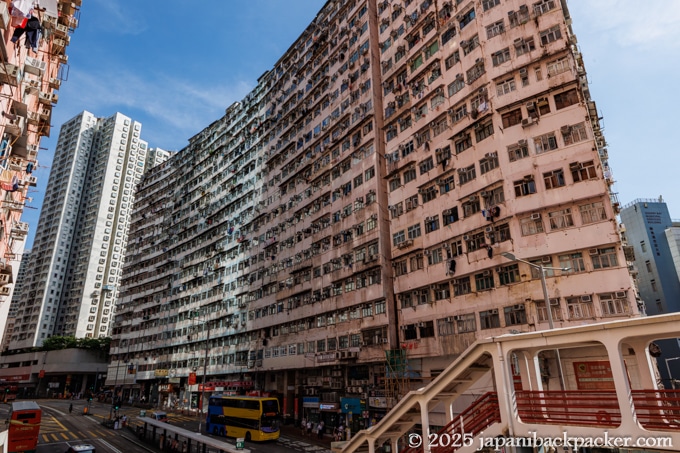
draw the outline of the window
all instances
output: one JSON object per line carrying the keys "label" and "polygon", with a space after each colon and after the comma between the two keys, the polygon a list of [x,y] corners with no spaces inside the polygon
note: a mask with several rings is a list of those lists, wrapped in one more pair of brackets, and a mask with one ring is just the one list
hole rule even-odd
{"label": "window", "polygon": [[475,285],[477,291],[481,291],[490,289],[494,288],[494,280],[493,275],[491,271],[488,270],[481,273],[475,274]]}
{"label": "window", "polygon": [[520,124],[522,120],[522,114],[521,109],[517,109],[510,112],[508,112],[502,115],[502,122],[503,128],[508,128],[515,125]]}
{"label": "window", "polygon": [[415,166],[410,168],[404,171],[403,176],[404,184],[406,184],[416,179],[417,175],[416,174]]}
{"label": "window", "polygon": [[521,232],[522,236],[527,236],[545,232],[540,214],[532,214],[531,216],[525,217],[520,219]]}
{"label": "window", "polygon": [[410,269],[412,272],[418,270],[424,269],[423,255],[420,253],[414,255],[409,258]]}
{"label": "window", "polygon": [[510,264],[512,265],[501,266],[498,271],[500,285],[507,285],[513,283],[519,282],[520,280],[519,268],[518,264]]}
{"label": "window", "polygon": [[527,38],[523,39],[515,44],[516,55],[519,57],[524,54],[532,51],[536,48],[533,36],[532,38]]}
{"label": "window", "polygon": [[[457,50],[450,55],[450,56],[445,59],[445,69],[447,70],[451,68],[452,66],[460,61],[460,52]],[[451,28],[446,32],[442,35],[442,45],[449,40],[444,40],[446,35],[450,34],[451,30],[454,33],[450,36],[455,36],[455,28]]]}
{"label": "window", "polygon": [[[552,318],[553,320],[562,321],[562,313],[559,298],[550,298],[550,302]],[[536,308],[538,320],[540,322],[549,322],[548,314],[546,310],[545,301],[534,301]]]}
{"label": "window", "polygon": [[597,178],[597,172],[595,166],[594,161],[588,161],[586,162],[575,162],[570,164],[570,168],[573,179],[575,183],[578,182]]}
{"label": "window", "polygon": [[510,162],[514,162],[529,156],[528,148],[526,144],[517,144],[508,147],[508,154]]}
{"label": "window", "polygon": [[555,134],[552,132],[533,138],[536,154],[540,154],[546,152],[557,149],[557,140]]}
{"label": "window", "polygon": [[475,179],[476,177],[476,170],[474,164],[470,166],[459,170],[459,185],[461,186]]}
{"label": "window", "polygon": [[616,255],[616,250],[613,246],[609,248],[604,248],[593,250],[591,252],[591,257],[593,264],[593,269],[598,269],[616,267],[618,263]]}
{"label": "window", "polygon": [[565,186],[565,182],[564,173],[563,169],[557,169],[550,172],[544,173],[543,175],[545,186],[547,190],[553,189]]}
{"label": "window", "polygon": [[393,234],[393,246],[397,246],[406,240],[405,238],[405,234],[404,230],[402,230],[398,232]]}
{"label": "window", "polygon": [[419,189],[420,194],[421,193],[423,204],[427,203],[437,198],[437,189],[436,185],[429,185],[431,186],[425,188]]}
{"label": "window", "polygon": [[405,203],[406,207],[406,212],[408,212],[418,207],[419,204],[418,199],[418,195],[414,195],[406,199]]}
{"label": "window", "polygon": [[459,22],[459,27],[461,30],[467,25],[474,20],[475,16],[475,12],[474,8],[461,15],[461,18]]}
{"label": "window", "polygon": [[438,333],[439,336],[446,336],[454,334],[454,322],[452,317],[448,317],[437,320]]}
{"label": "window", "polygon": [[504,307],[504,311],[505,325],[509,326],[527,324],[525,305],[523,304],[516,305]]}
{"label": "window", "polygon": [[408,228],[408,239],[412,240],[416,238],[421,236],[421,227],[420,223],[418,223],[409,227]]}
{"label": "window", "polygon": [[629,304],[625,292],[619,292],[615,293],[611,293],[599,294],[598,297],[600,301],[600,306],[603,316],[614,316],[626,314],[629,312]]}
{"label": "window", "polygon": [[578,206],[583,224],[588,224],[608,219],[602,202],[594,202]]}
{"label": "window", "polygon": [[567,306],[568,318],[572,320],[575,319],[581,319],[592,318],[594,315],[592,303],[592,299],[590,295],[571,297],[566,298]]}
{"label": "window", "polygon": [[539,33],[541,44],[543,47],[561,38],[561,33],[559,25],[555,25],[549,29]]}
{"label": "window", "polygon": [[524,196],[536,193],[536,185],[534,179],[532,175],[527,175],[521,180],[514,182],[515,196],[518,197]]}
{"label": "window", "polygon": [[472,332],[476,331],[476,318],[474,313],[470,313],[468,314],[460,315],[456,317],[456,326],[459,333]]}
{"label": "window", "polygon": [[578,103],[579,101],[577,90],[575,88],[558,94],[554,96],[556,109],[558,110]]}
{"label": "window", "polygon": [[555,0],[542,0],[533,5],[534,12],[536,16],[539,16],[555,8]]}
{"label": "window", "polygon": [[425,230],[426,234],[430,233],[439,229],[440,225],[439,217],[440,216],[436,215],[431,217],[427,217],[425,220]]}
{"label": "window", "polygon": [[487,153],[484,158],[479,161],[480,165],[480,174],[484,174],[498,167],[499,165],[498,157],[496,151],[491,153]]}
{"label": "window", "polygon": [[458,208],[457,206],[450,209],[444,210],[442,214],[443,221],[443,225],[446,226],[451,224],[459,220]]}
{"label": "window", "polygon": [[[442,283],[434,286],[434,296],[435,300],[440,300],[449,299],[450,297],[450,287],[448,283]],[[441,249],[439,249],[440,253],[440,257],[441,255]]]}
{"label": "window", "polygon": [[492,54],[492,63],[494,67],[498,66],[505,62],[510,60],[511,56],[509,48],[505,48]]}
{"label": "window", "polygon": [[426,322],[422,322],[418,324],[420,338],[428,338],[433,337],[435,336],[434,327],[434,322],[432,321],[428,321]]}
{"label": "window", "polygon": [[459,296],[471,293],[471,287],[470,276],[460,278],[453,280],[453,286],[454,296]]}
{"label": "window", "polygon": [[404,334],[404,340],[413,340],[417,339],[417,334],[416,325],[414,324],[410,324],[405,327],[407,328],[403,330]]}
{"label": "window", "polygon": [[559,263],[559,267],[563,269],[569,268],[569,271],[562,271],[567,272],[576,273],[585,271],[585,266],[583,256],[581,252],[567,254],[558,256]]}
{"label": "window", "polygon": [[427,159],[423,161],[419,164],[420,174],[422,175],[428,172],[434,168],[434,163],[432,157],[428,157]]}
{"label": "window", "polygon": [[554,211],[548,213],[549,221],[551,230],[555,230],[567,228],[573,226],[573,220],[571,212],[571,208],[565,208],[565,209]]}
{"label": "window", "polygon": [[456,154],[459,154],[472,146],[472,141],[471,137],[469,133],[461,133],[456,136],[455,146]]}
{"label": "window", "polygon": [[[473,82],[483,75],[485,72],[484,64],[483,60],[475,63],[475,65],[466,72],[467,80],[468,85]],[[482,59],[477,59],[480,60]]]}
{"label": "window", "polygon": [[479,312],[480,320],[480,329],[485,330],[487,329],[498,328],[500,327],[500,320],[497,309],[492,310],[488,310]]}
{"label": "window", "polygon": [[570,126],[566,126],[562,128],[562,133],[565,146],[587,140],[588,137],[586,132],[585,123],[582,122],[578,124]]}
{"label": "window", "polygon": [[401,187],[400,175],[395,175],[391,180],[390,178],[389,185],[390,191],[393,191]]}
{"label": "window", "polygon": [[503,20],[500,20],[486,27],[487,39],[489,39],[505,32],[504,24]]}
{"label": "window", "polygon": [[553,76],[567,71],[570,69],[568,60],[565,56],[554,61],[547,63],[547,72],[549,76]]}
{"label": "window", "polygon": [[444,45],[445,44],[456,36],[456,27],[450,27],[441,35],[442,45]]}
{"label": "window", "polygon": [[500,4],[500,0],[482,0],[482,6],[484,11],[487,11],[495,6],[499,5]]}
{"label": "window", "polygon": [[476,142],[478,143],[491,136],[494,132],[493,125],[492,121],[488,121],[487,123],[477,125],[475,128]]}
{"label": "window", "polygon": [[461,40],[460,45],[464,52],[464,56],[466,56],[472,52],[473,50],[479,46],[479,38],[477,34],[476,33],[473,37],[466,41],[462,41]]}

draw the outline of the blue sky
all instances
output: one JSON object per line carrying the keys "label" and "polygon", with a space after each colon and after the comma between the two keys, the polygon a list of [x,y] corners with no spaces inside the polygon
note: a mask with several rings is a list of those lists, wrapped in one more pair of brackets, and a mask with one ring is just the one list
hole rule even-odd
{"label": "blue sky", "polygon": [[[38,186],[28,195],[34,197],[29,206],[39,208],[44,194],[55,144],[61,124],[85,109],[103,118],[118,111],[143,123],[142,136],[150,145],[170,150],[180,150],[190,137],[224,114],[224,109],[247,94],[255,85],[257,78],[271,67],[313,19],[326,0],[203,0],[199,2],[172,0],[84,0],[78,27],[68,49],[70,69],[52,118],[52,138],[43,141],[39,157]],[[680,1],[659,0],[642,5],[636,0],[570,0],[569,5],[574,27],[587,69],[591,93],[603,118],[604,132],[609,145],[610,164],[617,182],[614,187],[622,204],[640,198],[665,197],[672,215],[680,218],[680,193],[676,180],[680,148],[673,138],[674,127],[679,127],[680,90],[676,87],[680,66]],[[22,218],[30,224],[27,248],[32,245],[40,209],[27,209]]]}

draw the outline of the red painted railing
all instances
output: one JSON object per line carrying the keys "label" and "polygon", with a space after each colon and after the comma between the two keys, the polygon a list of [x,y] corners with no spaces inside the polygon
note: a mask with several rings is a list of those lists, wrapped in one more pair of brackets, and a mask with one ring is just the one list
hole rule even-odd
{"label": "red painted railing", "polygon": [[517,412],[522,422],[527,423],[568,425],[602,427],[617,427],[621,421],[621,414],[616,394],[613,390],[569,390],[567,391],[515,391],[515,400]]}
{"label": "red painted railing", "polygon": [[[488,392],[483,395],[456,417],[433,437],[430,447],[432,453],[450,453],[455,451],[460,447],[465,445],[465,439],[469,439],[470,436],[474,437],[493,424],[501,421],[498,403],[498,397],[496,392]],[[403,453],[418,453],[423,451],[423,446],[407,448]],[[423,439],[423,442],[428,442],[430,439]]]}
{"label": "red painted railing", "polygon": [[654,430],[671,430],[675,431],[680,430],[680,390],[633,390],[631,392],[637,420],[645,429]]}

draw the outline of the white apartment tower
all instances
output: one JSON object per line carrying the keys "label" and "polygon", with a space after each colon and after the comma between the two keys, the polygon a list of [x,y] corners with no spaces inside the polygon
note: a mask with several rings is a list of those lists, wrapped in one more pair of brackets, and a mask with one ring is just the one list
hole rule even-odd
{"label": "white apartment tower", "polygon": [[31,291],[24,291],[17,308],[15,325],[10,342],[10,349],[19,349],[41,345],[42,341],[52,335],[72,335],[79,338],[108,336],[121,269],[135,187],[145,168],[148,144],[140,138],[142,124],[119,113],[107,118],[98,118],[90,112],[84,111],[61,127],[33,249],[33,271],[24,283]]}

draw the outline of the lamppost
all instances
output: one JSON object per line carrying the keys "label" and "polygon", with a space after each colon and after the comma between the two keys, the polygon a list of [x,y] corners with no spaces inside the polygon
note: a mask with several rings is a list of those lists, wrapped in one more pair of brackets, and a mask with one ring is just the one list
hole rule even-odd
{"label": "lamppost", "polygon": [[[209,348],[210,334],[211,324],[209,320],[203,325],[207,324],[207,330],[205,342],[205,346],[204,361],[202,382],[199,405],[200,409],[198,431],[201,432],[204,417],[203,413],[205,409],[205,421],[207,425],[207,411],[204,406],[205,402],[204,401],[206,384],[207,374],[207,369]],[[191,317],[203,316],[205,320],[205,311],[196,310],[191,313]]]}
{"label": "lamppost", "polygon": [[664,358],[670,382],[674,390],[676,387],[676,381],[673,377],[670,369],[669,362],[675,360],[679,360],[680,358],[680,357],[674,357],[670,358]]}
{"label": "lamppost", "polygon": [[[537,264],[518,258],[513,254],[508,252],[504,252],[500,254],[505,258],[510,260],[524,263],[539,271],[541,280],[542,288],[549,326],[550,331],[554,329],[552,310],[546,282],[546,271],[551,270],[558,270],[566,272],[572,269],[568,267],[564,268],[560,268],[545,266]],[[557,361],[559,378],[562,390],[566,390],[559,349],[555,349]]]}

